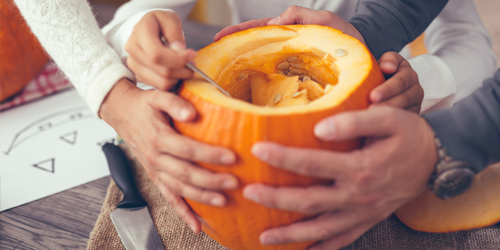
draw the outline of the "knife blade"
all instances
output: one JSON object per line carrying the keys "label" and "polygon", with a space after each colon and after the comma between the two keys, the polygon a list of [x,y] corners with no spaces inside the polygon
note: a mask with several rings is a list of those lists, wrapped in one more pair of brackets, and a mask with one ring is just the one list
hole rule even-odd
{"label": "knife blade", "polygon": [[[186,65],[186,67],[197,73],[203,77],[206,80],[213,85],[218,89],[224,94],[229,97],[231,97],[232,96],[213,80],[207,75],[202,71],[190,62],[189,61]],[[164,36],[160,36],[160,39],[164,46],[168,48],[169,46],[169,45],[165,37]]]}
{"label": "knife blade", "polygon": [[113,223],[121,239],[127,250],[155,250],[159,249],[164,250],[163,245],[147,208],[147,203],[141,195],[136,185],[129,161],[124,152],[117,146],[107,142],[102,148],[107,160],[111,176],[117,185],[123,192],[123,198],[115,210],[110,215]]}

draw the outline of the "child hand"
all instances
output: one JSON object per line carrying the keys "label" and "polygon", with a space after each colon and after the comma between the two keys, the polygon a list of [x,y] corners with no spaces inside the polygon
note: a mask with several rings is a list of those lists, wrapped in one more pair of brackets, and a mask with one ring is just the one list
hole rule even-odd
{"label": "child hand", "polygon": [[[186,49],[185,41],[182,29],[182,24],[178,15],[170,11],[151,11],[144,16],[135,26],[129,39],[125,45],[125,49],[130,55],[127,60],[127,65],[136,76],[138,81],[142,82],[161,90],[169,90],[173,88],[180,79],[187,79],[193,77],[193,72],[185,67],[186,63],[193,59],[196,55],[195,51],[191,49]],[[160,39],[160,33],[164,36],[171,47],[168,48],[163,45]]]}
{"label": "child hand", "polygon": [[386,104],[408,110],[419,114],[424,95],[424,92],[419,83],[417,74],[411,67],[407,60],[406,60],[399,54],[395,52],[386,52],[379,60],[379,65],[387,80],[383,83],[371,91],[370,96],[371,101],[376,104]]}
{"label": "child hand", "polygon": [[124,140],[142,164],[161,192],[179,215],[188,223],[194,232],[198,233],[201,229],[200,223],[181,196],[206,204],[218,206],[224,206],[227,201],[226,197],[216,190],[235,189],[238,185],[236,177],[226,173],[214,173],[199,167],[192,162],[197,161],[220,165],[229,165],[234,163],[236,158],[233,152],[225,148],[212,146],[193,140],[177,133],[170,125],[171,119],[183,122],[191,122],[196,116],[196,111],[188,102],[173,93],[156,90],[142,90],[126,79],[122,79],[111,90],[102,105],[99,114]]}

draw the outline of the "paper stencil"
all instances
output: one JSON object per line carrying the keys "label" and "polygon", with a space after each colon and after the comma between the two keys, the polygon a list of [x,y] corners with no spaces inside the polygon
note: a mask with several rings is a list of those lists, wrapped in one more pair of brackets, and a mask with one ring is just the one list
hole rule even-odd
{"label": "paper stencil", "polygon": [[114,140],[116,134],[114,130],[103,121],[94,116],[83,100],[75,90],[68,90],[49,97],[5,111],[0,113],[0,211],[24,204],[109,175],[106,160],[100,146],[105,142]]}

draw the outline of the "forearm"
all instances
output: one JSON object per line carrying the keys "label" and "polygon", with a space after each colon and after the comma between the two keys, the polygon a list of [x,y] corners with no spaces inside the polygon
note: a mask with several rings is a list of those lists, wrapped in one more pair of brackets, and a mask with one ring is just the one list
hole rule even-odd
{"label": "forearm", "polygon": [[117,55],[106,42],[101,32],[86,0],[40,0],[36,1],[26,0],[16,0],[16,3],[31,29],[40,41],[47,52],[70,80],[80,94],[87,102],[96,116],[105,96],[116,82],[123,77],[134,79],[133,75],[121,62]]}
{"label": "forearm", "polygon": [[470,96],[458,102],[450,109],[440,110],[429,113],[424,116],[430,124],[450,156],[456,159],[462,160],[473,165],[476,171],[480,172],[487,166],[493,163],[500,161],[500,68],[492,78],[486,80],[481,88],[477,90]]}
{"label": "forearm", "polygon": [[350,22],[361,34],[374,55],[378,60],[385,52],[392,51],[399,51],[407,44],[422,34],[435,17],[439,14],[446,4],[448,0],[426,0],[418,1],[408,0],[404,1],[398,0],[360,0],[355,15],[351,18]]}

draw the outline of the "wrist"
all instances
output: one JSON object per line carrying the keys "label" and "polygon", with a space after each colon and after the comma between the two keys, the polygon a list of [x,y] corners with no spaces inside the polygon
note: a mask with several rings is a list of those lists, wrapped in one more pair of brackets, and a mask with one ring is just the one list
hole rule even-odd
{"label": "wrist", "polygon": [[108,93],[102,103],[99,111],[99,115],[105,122],[114,127],[114,125],[121,115],[123,108],[127,106],[128,102],[129,104],[132,97],[129,97],[140,90],[135,85],[126,78],[122,78],[116,83]]}

